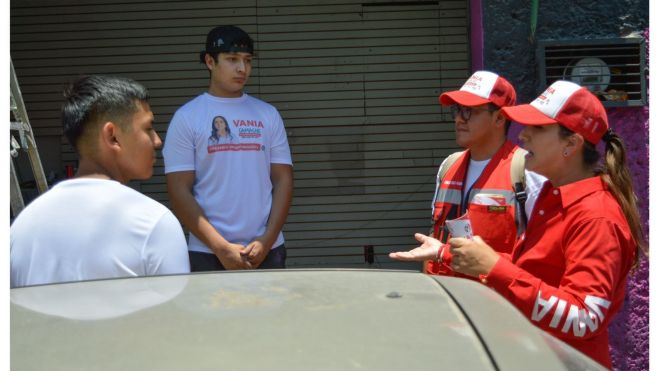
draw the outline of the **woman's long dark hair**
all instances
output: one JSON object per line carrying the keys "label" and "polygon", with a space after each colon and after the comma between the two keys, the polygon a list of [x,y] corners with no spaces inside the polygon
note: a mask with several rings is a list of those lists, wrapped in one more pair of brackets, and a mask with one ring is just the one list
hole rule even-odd
{"label": "woman's long dark hair", "polygon": [[[637,251],[632,270],[637,269],[639,258],[641,254],[648,255],[647,243],[642,228],[637,202],[637,198],[633,190],[632,178],[627,163],[626,151],[623,140],[617,135],[610,130],[603,138],[605,145],[604,162],[600,164],[600,155],[594,144],[584,140],[583,162],[587,165],[594,169],[595,173],[601,177],[618,202],[629,225],[633,237],[637,245]],[[561,138],[567,138],[575,133],[559,124]]]}

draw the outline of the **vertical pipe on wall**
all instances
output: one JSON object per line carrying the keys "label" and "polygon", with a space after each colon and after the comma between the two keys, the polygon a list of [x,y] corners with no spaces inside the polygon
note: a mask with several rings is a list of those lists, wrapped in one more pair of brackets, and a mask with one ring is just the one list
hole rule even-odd
{"label": "vertical pipe on wall", "polygon": [[483,54],[483,30],[482,7],[482,0],[470,0],[470,33],[471,55],[471,70],[474,71],[484,69]]}

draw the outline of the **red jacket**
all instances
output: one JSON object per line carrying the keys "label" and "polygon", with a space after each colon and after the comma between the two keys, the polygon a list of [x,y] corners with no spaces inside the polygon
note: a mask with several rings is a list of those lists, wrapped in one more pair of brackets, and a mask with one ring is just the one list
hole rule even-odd
{"label": "red jacket", "polygon": [[512,255],[502,256],[487,277],[488,284],[510,301],[537,326],[559,338],[607,367],[611,368],[608,338],[608,324],[623,302],[625,296],[626,278],[635,257],[636,246],[627,222],[617,201],[607,189],[600,177],[594,177],[555,188],[548,181],[544,186],[528,224],[526,234],[521,236],[513,250]]}
{"label": "red jacket", "polygon": [[[464,183],[470,159],[469,149],[449,168],[438,186],[437,194],[434,201],[433,220],[434,225],[433,236],[445,242],[450,237],[444,230],[445,221],[457,218],[467,212],[475,235],[479,235],[486,242],[496,250],[503,253],[508,253],[512,250],[517,236],[516,211],[517,206],[511,178],[511,164],[514,152],[521,149],[507,140],[494,155],[470,190],[465,189]],[[470,202],[475,195],[480,193],[501,195],[505,201],[502,206],[495,206],[477,205]],[[426,273],[435,274],[468,277],[452,271],[447,265],[432,261],[426,264]],[[469,192],[467,199],[469,203],[463,207],[462,202],[464,192]],[[445,263],[450,263],[450,255],[445,255]],[[447,254],[449,249],[444,249]]]}

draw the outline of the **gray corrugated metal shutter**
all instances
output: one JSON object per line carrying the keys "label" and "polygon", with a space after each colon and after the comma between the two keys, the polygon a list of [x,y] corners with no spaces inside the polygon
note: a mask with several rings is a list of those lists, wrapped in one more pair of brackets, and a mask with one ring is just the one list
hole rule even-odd
{"label": "gray corrugated metal shutter", "polygon": [[[41,147],[42,142],[52,147],[52,142],[61,143],[61,152],[57,153],[56,170],[60,171],[65,164],[75,164],[76,155],[61,134],[59,115],[61,92],[67,82],[81,74],[100,74],[119,75],[133,78],[147,86],[152,96],[151,105],[155,115],[156,128],[163,138],[170,118],[178,107],[207,87],[208,74],[198,62],[198,53],[203,47],[206,32],[216,24],[233,23],[244,25],[247,32],[256,32],[256,1],[143,1],[131,3],[115,0],[26,0],[11,2],[11,52],[32,125]],[[153,178],[144,182],[135,182],[132,186],[167,204],[163,164],[161,159],[156,165]],[[251,85],[258,86],[258,76],[254,77]],[[53,158],[42,153],[42,158]],[[47,173],[50,168],[44,163]]]}
{"label": "gray corrugated metal shutter", "polygon": [[[364,245],[373,245],[376,267],[402,268],[411,266],[388,261],[387,252],[413,246],[413,232],[427,231],[436,168],[443,158],[455,148],[452,126],[437,104],[437,95],[443,90],[457,88],[469,74],[467,1],[364,3],[350,0],[318,1],[141,1],[132,5],[111,0],[90,2],[33,0],[11,3],[11,51],[37,137],[60,139],[58,106],[65,81],[82,73],[116,74],[134,78],[149,87],[158,130],[162,136],[175,109],[207,87],[207,73],[196,59],[208,29],[218,24],[236,24],[245,28],[257,41],[257,59],[248,92],[277,106],[285,120],[295,164],[295,190],[293,206],[285,228],[290,267],[311,266],[364,266]],[[152,179],[134,186],[167,205],[162,164],[159,160]],[[75,159],[67,144],[62,144],[62,163]]]}

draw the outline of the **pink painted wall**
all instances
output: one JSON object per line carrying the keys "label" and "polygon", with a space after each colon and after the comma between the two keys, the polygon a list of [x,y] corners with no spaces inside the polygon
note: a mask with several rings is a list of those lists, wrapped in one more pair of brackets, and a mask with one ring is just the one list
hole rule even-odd
{"label": "pink painted wall", "polygon": [[471,68],[472,72],[483,69],[484,64],[483,59],[483,51],[484,47],[483,40],[483,32],[482,11],[481,0],[470,0],[470,34]]}
{"label": "pink painted wall", "polygon": [[[643,257],[638,271],[629,277],[625,305],[615,318],[609,328],[611,352],[615,370],[647,370],[649,366],[649,266],[647,257]],[[610,123],[614,131],[623,138],[626,144],[628,163],[634,179],[634,186],[641,208],[641,218],[644,222],[645,233],[648,234],[649,198],[649,111],[647,106],[639,108],[622,108],[608,110]]]}

